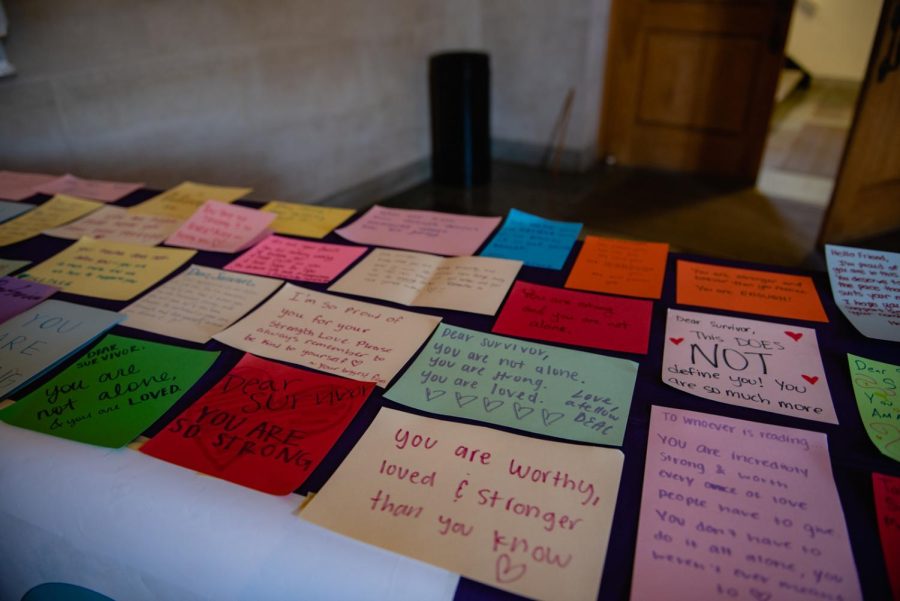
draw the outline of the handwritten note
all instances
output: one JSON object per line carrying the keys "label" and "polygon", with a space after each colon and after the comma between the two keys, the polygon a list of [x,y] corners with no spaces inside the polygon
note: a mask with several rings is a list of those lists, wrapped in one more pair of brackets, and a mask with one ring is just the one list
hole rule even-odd
{"label": "handwritten note", "polygon": [[0,200],[0,223],[7,221],[32,209],[37,205],[21,202],[12,202]]}
{"label": "handwritten note", "polygon": [[135,213],[157,215],[186,221],[206,200],[216,200],[221,202],[230,203],[242,197],[251,192],[252,188],[244,188],[217,186],[186,181],[140,204],[134,206],[129,209]]}
{"label": "handwritten note", "polygon": [[252,246],[271,233],[267,226],[276,218],[273,214],[246,207],[234,206],[214,200],[210,200],[201,205],[193,215],[175,232],[166,240],[166,244],[208,251],[234,253]]}
{"label": "handwritten note", "polygon": [[367,247],[340,245],[291,239],[273,234],[225,266],[226,270],[276,277],[291,280],[324,283],[329,282],[367,251]]}
{"label": "handwritten note", "polygon": [[424,342],[439,322],[440,318],[345,299],[332,295],[312,291],[286,283],[274,296],[252,313],[214,338],[230,346],[262,356],[312,368],[357,380],[373,381],[384,388]]}
{"label": "handwritten note", "polygon": [[120,315],[114,312],[51,299],[44,302],[0,324],[0,398],[4,398],[18,388],[26,384],[68,356],[123,319]]}
{"label": "handwritten note", "polygon": [[652,410],[631,592],[631,600],[708,599],[862,599],[861,592],[843,514],[832,474],[825,434],[655,406]]}
{"label": "handwritten note", "polygon": [[646,298],[659,299],[661,295],[669,246],[665,243],[634,241],[587,236],[570,273],[565,286],[571,288]]}
{"label": "handwritten note", "polygon": [[17,260],[0,258],[0,276],[5,276],[11,274],[28,265],[30,262],[26,260]]}
{"label": "handwritten note", "polygon": [[376,205],[371,208],[361,217],[349,225],[334,231],[345,238],[353,242],[455,256],[466,256],[473,255],[499,223],[502,218],[462,215],[418,210],[386,208]]}
{"label": "handwritten note", "polygon": [[276,233],[320,239],[327,235],[356,212],[355,209],[332,207],[286,202],[276,200],[266,204],[261,210],[276,213],[276,218],[270,226]]}
{"label": "handwritten note", "polygon": [[460,257],[446,258],[415,252],[374,249],[365,259],[328,289],[333,291],[381,299],[407,305],[440,308],[491,315],[495,314],[521,266],[520,261],[479,257]]}
{"label": "handwritten note", "polygon": [[442,324],[427,345],[394,386],[385,393],[385,398],[428,412],[471,419],[565,439],[611,445],[621,445],[629,410],[638,367],[635,362],[572,350],[531,343]]}
{"label": "handwritten note", "polygon": [[56,292],[56,288],[49,286],[16,278],[2,276],[0,280],[0,323],[38,304]]}
{"label": "handwritten note", "polygon": [[82,179],[70,174],[66,174],[55,179],[37,186],[36,190],[41,193],[50,195],[61,194],[71,195],[103,202],[114,202],[142,188],[144,184],[143,182],[120,182]]}
{"label": "handwritten note", "polygon": [[824,322],[828,321],[814,284],[810,277],[697,263],[679,260],[677,264],[677,303],[779,317]]}
{"label": "handwritten note", "polygon": [[56,227],[78,218],[100,208],[102,204],[96,202],[63,195],[58,195],[34,209],[5,223],[0,224],[0,246],[11,245],[28,239],[41,234],[44,230]]}
{"label": "handwritten note", "polygon": [[900,462],[900,397],[898,397],[898,385],[900,385],[900,366],[876,361],[848,353],[849,367],[854,393],[862,421],[872,443],[885,455]]}
{"label": "handwritten note", "polygon": [[284,282],[279,280],[248,275],[239,275],[197,265],[192,265],[187,269],[120,311],[128,317],[126,326],[194,342],[204,343],[237,320],[266,298]]}
{"label": "handwritten note", "polygon": [[10,424],[62,438],[113,448],[121,447],[135,439],[186,393],[214,362],[219,353],[195,350],[112,335],[107,335],[78,361],[0,414],[0,419]]}
{"label": "handwritten note", "polygon": [[113,206],[103,206],[98,210],[64,226],[43,230],[45,235],[74,240],[84,237],[149,246],[157,246],[181,225],[182,221],[175,219],[153,215],[141,215],[133,213],[125,208]]}
{"label": "handwritten note", "polygon": [[374,388],[374,383],[357,382],[338,377],[310,372],[258,358],[248,354],[217,384],[199,400],[174,419],[168,427],[141,448],[142,452],[173,463],[271,494],[286,495],[300,486],[318,465],[349,424]]}
{"label": "handwritten note", "polygon": [[20,172],[0,170],[0,198],[15,201],[23,200],[36,194],[36,188],[45,183],[56,179],[59,176],[37,173]]}
{"label": "handwritten note", "polygon": [[618,450],[586,447],[538,440],[479,427],[430,419],[384,408],[337,471],[301,513],[302,518],[351,537],[443,567],[483,583],[533,599],[569,601],[593,601],[597,597],[624,457]]}
{"label": "handwritten note", "polygon": [[662,378],[670,386],[700,397],[724,403],[829,423],[838,423],[819,352],[815,330],[796,326],[668,309]]}
{"label": "handwritten note", "polygon": [[876,512],[885,563],[893,595],[895,601],[900,600],[900,478],[885,475],[877,473],[872,473]]}
{"label": "handwritten note", "polygon": [[555,269],[562,268],[582,228],[582,223],[549,220],[515,209],[511,209],[502,227],[480,254],[484,256],[520,260],[527,266]]}
{"label": "handwritten note", "polygon": [[129,300],[172,272],[192,257],[195,251],[151,247],[87,238],[78,241],[56,255],[21,274],[21,277],[54,286],[68,293],[113,300]]}
{"label": "handwritten note", "polygon": [[517,281],[493,327],[494,332],[524,338],[548,341],[593,348],[642,354],[647,354],[652,308],[652,301],[621,298],[573,291]]}
{"label": "handwritten note", "polygon": [[832,292],[837,306],[858,331],[867,337],[884,340],[900,341],[900,253],[894,253],[831,245],[826,245],[825,252]]}

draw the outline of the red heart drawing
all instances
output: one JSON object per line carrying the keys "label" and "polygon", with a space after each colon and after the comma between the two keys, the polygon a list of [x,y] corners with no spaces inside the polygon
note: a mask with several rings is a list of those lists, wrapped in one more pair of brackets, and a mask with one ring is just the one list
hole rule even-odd
{"label": "red heart drawing", "polygon": [[808,382],[813,385],[818,381],[819,377],[817,376],[810,376],[803,374],[801,374],[803,379],[804,379]]}
{"label": "red heart drawing", "polygon": [[496,580],[501,583],[510,583],[516,581],[525,574],[527,567],[524,563],[520,564],[512,565],[509,555],[504,553],[498,556],[496,563]]}
{"label": "red heart drawing", "polygon": [[803,334],[801,333],[789,331],[784,331],[784,333],[795,341],[799,341],[800,338],[802,338]]}
{"label": "red heart drawing", "polygon": [[670,341],[676,345],[679,345],[685,339],[682,337],[676,338],[670,337]]}

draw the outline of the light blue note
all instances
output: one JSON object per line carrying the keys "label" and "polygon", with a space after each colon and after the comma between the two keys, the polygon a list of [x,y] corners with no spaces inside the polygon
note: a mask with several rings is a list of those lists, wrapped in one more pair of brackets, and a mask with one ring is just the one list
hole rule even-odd
{"label": "light blue note", "polygon": [[528,266],[555,269],[560,269],[565,262],[584,224],[573,222],[553,221],[515,209],[511,209],[502,227],[482,252],[482,256],[521,260]]}
{"label": "light blue note", "polygon": [[34,208],[37,205],[21,202],[12,202],[0,200],[0,223],[4,222],[10,219],[28,211]]}

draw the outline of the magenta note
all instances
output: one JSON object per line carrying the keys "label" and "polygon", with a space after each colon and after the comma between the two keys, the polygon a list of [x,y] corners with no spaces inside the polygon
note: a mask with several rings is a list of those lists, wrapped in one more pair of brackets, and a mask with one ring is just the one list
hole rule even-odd
{"label": "magenta note", "polygon": [[500,222],[501,217],[485,217],[416,210],[387,208],[376,205],[361,217],[346,227],[334,231],[348,240],[359,243],[413,250],[451,256],[468,256],[474,254]]}
{"label": "magenta note", "polygon": [[199,207],[187,221],[166,240],[167,245],[191,248],[207,251],[233,253],[247,248],[258,242],[270,233],[268,227],[275,218],[276,214],[213,200],[208,200]]}
{"label": "magenta note", "polygon": [[13,277],[0,277],[0,323],[36,305],[56,292],[57,288],[36,282],[21,279]]}
{"label": "magenta note", "polygon": [[144,184],[143,182],[120,182],[100,180],[90,180],[79,178],[71,174],[67,174],[36,187],[37,192],[50,195],[63,194],[104,202],[114,202],[142,188]]}
{"label": "magenta note", "polygon": [[652,406],[631,595],[632,601],[683,599],[749,599],[758,601],[788,599],[828,599],[859,600],[862,596],[844,517],[831,469],[826,434],[670,408]]}
{"label": "magenta note", "polygon": [[321,283],[328,283],[366,252],[367,247],[341,245],[307,241],[272,235],[224,267],[227,270],[274,277],[283,279]]}

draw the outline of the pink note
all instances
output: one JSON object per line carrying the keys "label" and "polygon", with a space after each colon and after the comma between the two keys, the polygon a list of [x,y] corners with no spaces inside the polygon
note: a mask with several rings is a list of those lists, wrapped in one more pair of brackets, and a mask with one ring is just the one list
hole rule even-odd
{"label": "pink note", "polygon": [[647,354],[652,306],[652,302],[647,300],[629,299],[562,289],[517,281],[501,311],[491,331],[523,338],[555,342],[593,348],[643,354]]}
{"label": "pink note", "polygon": [[46,183],[42,184],[35,189],[39,192],[47,195],[64,194],[104,202],[114,202],[143,187],[144,182],[120,182],[82,179],[70,174],[66,174]]}
{"label": "pink note", "polygon": [[192,248],[207,251],[234,253],[252,246],[270,233],[268,227],[277,215],[272,213],[207,199],[181,227],[166,240],[166,245]]}
{"label": "pink note", "polygon": [[39,283],[12,277],[0,277],[0,323],[38,304],[56,292],[58,288]]}
{"label": "pink note", "polygon": [[359,243],[413,250],[451,256],[472,256],[500,222],[501,217],[485,217],[416,210],[387,208],[376,205],[361,217],[346,227],[334,231],[348,240]]}
{"label": "pink note", "polygon": [[872,473],[876,511],[884,558],[891,586],[894,601],[900,601],[900,478],[885,475],[877,473]]}
{"label": "pink note", "polygon": [[37,193],[37,187],[56,179],[58,176],[46,174],[8,171],[0,170],[0,198],[13,201],[19,201],[30,197]]}
{"label": "pink note", "polygon": [[366,247],[340,245],[306,241],[272,235],[227,265],[225,270],[275,277],[283,279],[322,283],[328,283],[366,252]]}
{"label": "pink note", "polygon": [[862,595],[844,517],[834,481],[825,434],[676,409],[653,406],[651,416],[631,592],[632,601],[683,599],[745,599],[758,601],[788,599],[862,599]]}

